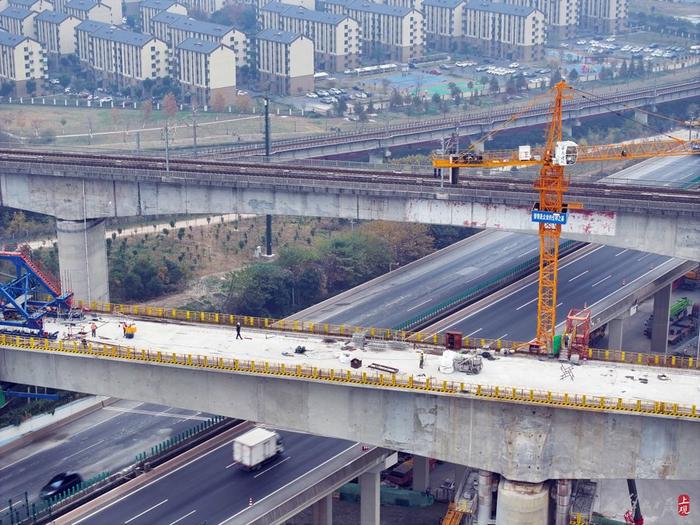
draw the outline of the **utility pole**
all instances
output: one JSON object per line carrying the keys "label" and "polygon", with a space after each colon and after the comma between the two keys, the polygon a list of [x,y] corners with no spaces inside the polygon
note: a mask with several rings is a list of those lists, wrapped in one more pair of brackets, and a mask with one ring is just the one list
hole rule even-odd
{"label": "utility pole", "polygon": [[[264,99],[264,123],[265,127],[264,129],[265,153],[266,161],[270,161],[271,149],[271,131],[270,126],[269,103],[269,99],[266,95]],[[266,255],[271,258],[272,254],[272,216],[268,213],[266,216]]]}
{"label": "utility pole", "polygon": [[166,122],[164,129],[165,145],[165,154],[166,172],[169,172],[169,122]]}
{"label": "utility pole", "polygon": [[196,159],[198,155],[197,144],[197,120],[196,118],[197,114],[196,110],[198,109],[196,107],[193,103],[192,108],[193,131],[193,154]]}

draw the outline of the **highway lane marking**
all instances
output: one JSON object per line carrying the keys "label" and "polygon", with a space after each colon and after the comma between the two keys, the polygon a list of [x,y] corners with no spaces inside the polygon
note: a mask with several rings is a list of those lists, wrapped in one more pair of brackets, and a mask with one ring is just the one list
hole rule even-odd
{"label": "highway lane marking", "polygon": [[589,273],[589,270],[586,270],[582,272],[574,277],[570,279],[569,278],[569,282],[571,282],[588,273]]}
{"label": "highway lane marking", "polygon": [[290,459],[291,459],[291,455],[284,458],[284,459],[277,463],[271,466],[265,470],[258,473],[253,476],[254,478],[258,478],[258,477],[275,468]]}
{"label": "highway lane marking", "polygon": [[[505,295],[490,303],[484,308],[472,312],[468,315],[461,318],[445,326],[440,327],[437,333],[441,333],[454,326],[479,313],[481,314],[487,309],[492,307],[496,304],[514,295],[522,292],[529,287],[538,285],[538,281],[536,280]],[[600,245],[581,257],[573,260],[559,267],[560,270],[570,265],[581,261],[605,247]]]}
{"label": "highway lane marking", "polygon": [[592,283],[592,287],[594,287],[598,285],[612,277],[611,273],[610,275],[609,275],[605,277],[593,284]]}
{"label": "highway lane marking", "polygon": [[497,340],[501,340],[505,338],[508,334],[509,333],[506,333],[496,339]]}
{"label": "highway lane marking", "polygon": [[[160,417],[173,418],[183,418],[182,414],[172,414],[166,413],[173,408],[169,408],[168,410],[158,412],[145,410],[131,409],[127,409],[115,407],[104,407],[105,410],[116,411],[122,413],[127,413]],[[191,419],[195,420],[204,421],[209,418],[194,416],[187,416],[186,419]]]}
{"label": "highway lane marking", "polygon": [[[347,448],[300,476],[284,485],[275,491],[269,494],[256,502],[256,505],[267,499],[296,482],[303,477],[308,475],[312,472],[322,467],[336,458],[344,454],[353,448],[358,446],[358,443],[354,443]],[[231,520],[251,508],[246,506],[244,509],[220,522],[218,525],[226,525]]]}
{"label": "highway lane marking", "polygon": [[84,452],[84,451],[96,446],[104,442],[106,440],[104,439],[94,443],[93,444],[83,448],[77,452],[63,458],[63,461],[80,454]]}
{"label": "highway lane marking", "polygon": [[640,261],[652,254],[648,253],[646,253],[641,256],[641,257],[636,260],[638,261]]}
{"label": "highway lane marking", "polygon": [[483,329],[481,328],[478,329],[466,335],[465,337],[469,337],[477,333]]}
{"label": "highway lane marking", "polygon": [[532,249],[531,249],[522,253],[517,256],[518,258],[528,254],[530,253],[538,250],[538,248],[534,248]]}
{"label": "highway lane marking", "polygon": [[195,513],[196,513],[196,509],[170,523],[169,525],[174,525],[179,522]]}
{"label": "highway lane marking", "polygon": [[231,463],[224,468],[227,469],[228,469],[237,464],[237,462],[235,461]]}
{"label": "highway lane marking", "polygon": [[208,455],[226,446],[230,446],[234,439],[232,438],[219,446],[201,455],[194,458],[188,462],[161,476],[163,477],[157,478],[133,491],[91,513],[84,517],[72,523],[72,525],[77,525],[91,518],[105,510],[128,498],[154,484],[163,480],[169,476],[193,463],[202,459]]}
{"label": "highway lane marking", "polygon": [[625,249],[615,255],[615,257],[617,257],[627,252],[628,250],[629,252],[629,249]]}
{"label": "highway lane marking", "polygon": [[126,521],[125,520],[124,525],[126,525],[131,522],[160,506],[168,501],[168,499],[167,498],[162,501],[156,504]]}
{"label": "highway lane marking", "polygon": [[418,304],[406,310],[407,312],[415,309],[425,304],[430,302],[432,299],[430,298],[425,301]]}
{"label": "highway lane marking", "polygon": [[516,311],[521,309],[536,301],[537,301],[538,298],[536,297],[531,300],[516,308]]}

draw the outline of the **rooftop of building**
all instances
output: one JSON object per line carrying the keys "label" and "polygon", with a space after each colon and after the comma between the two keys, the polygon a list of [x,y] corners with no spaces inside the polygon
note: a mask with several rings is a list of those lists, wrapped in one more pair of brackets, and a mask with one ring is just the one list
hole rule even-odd
{"label": "rooftop of building", "polygon": [[0,31],[0,46],[14,47],[29,38],[23,35],[19,35],[5,31]]}
{"label": "rooftop of building", "polygon": [[110,27],[110,25],[105,23],[92,20],[84,20],[76,26],[76,30],[80,30],[89,32],[93,32],[103,27]]}
{"label": "rooftop of building", "polygon": [[233,30],[235,30],[235,26],[226,26],[218,24],[196,20],[186,15],[181,15],[164,11],[155,15],[152,20],[164,23],[171,27],[183,30],[191,31],[202,34],[221,37]]}
{"label": "rooftop of building", "polygon": [[72,17],[66,13],[51,11],[45,10],[47,11],[43,11],[37,15],[36,20],[41,21],[58,24]]}
{"label": "rooftop of building", "polygon": [[289,44],[293,42],[299,38],[303,36],[299,33],[275,29],[267,28],[258,33],[255,37],[259,40],[264,40]]}
{"label": "rooftop of building", "polygon": [[[98,5],[98,0],[71,0],[65,4],[65,7],[68,8],[77,10],[82,11],[88,11]],[[100,4],[106,7],[110,7],[105,4]]]}
{"label": "rooftop of building", "polygon": [[277,2],[270,2],[262,8],[265,11],[275,12],[285,16],[303,20],[328,24],[337,24],[347,18],[347,16],[338,14],[310,10],[302,6],[298,6]]}
{"label": "rooftop of building", "polygon": [[453,9],[458,7],[459,5],[464,3],[465,0],[423,0],[423,6],[427,6]]}
{"label": "rooftop of building", "polygon": [[466,8],[481,11],[491,12],[508,15],[521,16],[527,16],[537,10],[533,7],[490,2],[482,0],[473,0],[466,2]]}
{"label": "rooftop of building", "polygon": [[9,7],[0,12],[0,16],[4,16],[9,18],[23,20],[32,15],[36,13],[27,9],[18,7]]}
{"label": "rooftop of building", "polygon": [[174,5],[180,4],[175,0],[144,0],[139,3],[140,7],[151,8],[162,10],[168,9]]}
{"label": "rooftop of building", "polygon": [[176,46],[177,49],[181,49],[195,52],[203,54],[210,54],[217,49],[223,45],[221,43],[201,40],[196,38],[191,37],[186,39]]}
{"label": "rooftop of building", "polygon": [[139,46],[142,46],[155,38],[152,36],[127,30],[114,26],[110,26],[105,24],[92,31],[93,36],[116,42]]}
{"label": "rooftop of building", "polygon": [[395,6],[373,2],[366,0],[324,0],[328,3],[345,6],[350,9],[384,15],[395,16],[405,16],[415,9],[412,9],[407,7]]}
{"label": "rooftop of building", "polygon": [[39,0],[11,0],[10,4],[12,5],[25,7],[29,7],[31,6]]}

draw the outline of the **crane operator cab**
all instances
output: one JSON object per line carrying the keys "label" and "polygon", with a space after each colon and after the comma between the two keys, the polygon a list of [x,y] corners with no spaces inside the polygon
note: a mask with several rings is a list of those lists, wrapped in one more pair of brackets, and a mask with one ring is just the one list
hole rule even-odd
{"label": "crane operator cab", "polygon": [[576,143],[572,141],[561,141],[556,143],[555,150],[555,154],[553,160],[553,164],[562,166],[566,166],[576,164],[578,152],[578,147]]}

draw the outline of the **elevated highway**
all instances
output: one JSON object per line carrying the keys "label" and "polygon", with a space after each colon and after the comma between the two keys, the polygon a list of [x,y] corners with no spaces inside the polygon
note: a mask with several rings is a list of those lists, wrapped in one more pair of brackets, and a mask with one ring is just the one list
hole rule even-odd
{"label": "elevated highway", "polygon": [[[698,479],[700,463],[693,451],[700,434],[698,404],[697,371],[643,366],[646,359],[627,353],[622,364],[590,362],[574,370],[575,381],[562,382],[560,364],[515,355],[487,362],[480,377],[442,373],[438,368],[440,357],[429,355],[424,369],[418,369],[418,355],[411,345],[397,349],[376,342],[354,352],[364,363],[358,372],[337,359],[346,341],[324,342],[321,337],[297,334],[273,336],[244,327],[245,340],[235,342],[231,328],[139,321],[139,335],[130,348],[122,346],[118,318],[104,317],[103,340],[83,346],[78,342],[43,343],[5,338],[0,357],[0,379],[101,394],[126,396],[270,424],[276,427],[373,444],[501,473],[511,480],[536,482],[548,479],[609,478]],[[371,370],[372,361],[397,368],[396,373]],[[306,353],[300,358],[293,349],[305,345]],[[179,353],[196,347],[198,354]],[[698,364],[685,360],[687,367]],[[663,372],[667,381],[656,377]]]}
{"label": "elevated highway", "polygon": [[[89,155],[0,151],[0,205],[56,216],[62,282],[72,288],[79,299],[108,300],[103,218],[140,215],[241,213],[287,215],[444,224],[531,233],[538,231],[529,214],[537,197],[529,180],[498,177],[473,177],[456,186],[442,187],[435,179],[406,174],[340,168],[329,174],[327,168],[177,160],[166,165],[159,159]],[[573,182],[569,192],[570,201],[581,202],[585,209],[571,212],[562,237],[696,260],[700,260],[700,194],[696,189]],[[80,261],[88,253],[88,265]],[[681,161],[698,162],[693,157]]]}
{"label": "elevated highway", "polygon": [[[522,112],[517,121],[510,124],[509,129],[534,126],[549,122],[551,115],[548,105],[544,103],[527,108],[528,104],[512,104],[505,108],[472,111],[448,117],[412,121],[356,131],[351,131],[272,141],[272,154],[277,159],[299,159],[337,155],[374,150],[381,150],[418,143],[436,143],[459,127],[460,134],[482,136],[510,120],[513,116]],[[612,112],[626,111],[657,104],[696,97],[700,95],[700,81],[691,78],[657,85],[651,85],[641,89],[619,89],[606,88],[593,91],[592,96],[584,100],[579,99],[565,104],[563,118],[572,126],[582,119]],[[199,154],[215,158],[237,158],[248,155],[265,155],[264,143],[199,148]]]}

